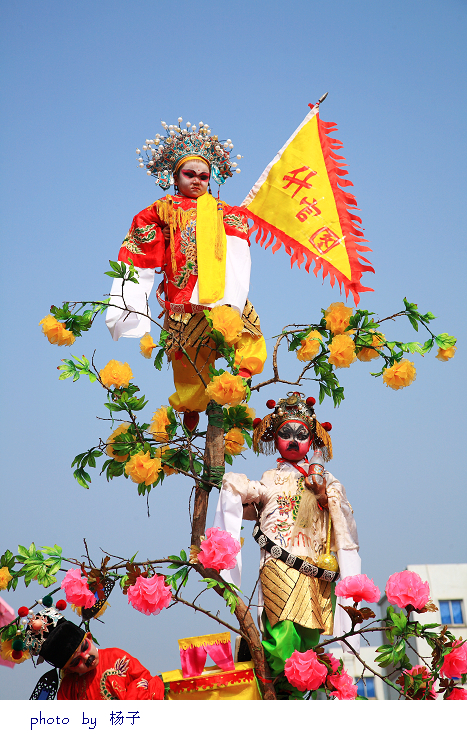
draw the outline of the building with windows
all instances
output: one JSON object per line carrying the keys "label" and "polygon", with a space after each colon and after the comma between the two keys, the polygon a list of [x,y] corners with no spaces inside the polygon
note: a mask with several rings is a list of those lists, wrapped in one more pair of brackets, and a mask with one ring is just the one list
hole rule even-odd
{"label": "building with windows", "polygon": [[[358,695],[366,697],[367,699],[382,700],[386,698],[384,685],[381,679],[377,677],[368,669],[351,653],[343,652],[341,646],[328,649],[337,659],[343,659],[344,668],[352,677],[358,688]],[[369,646],[365,646],[360,649],[360,658],[374,670],[383,672],[375,662],[375,658],[379,655],[376,651],[377,647]]]}
{"label": "building with windows", "polygon": [[[416,572],[423,580],[429,582],[431,598],[439,610],[420,614],[412,613],[411,619],[418,621],[422,624],[436,623],[442,625],[447,625],[451,633],[457,638],[467,639],[467,621],[466,617],[467,605],[467,563],[465,564],[438,564],[408,565],[406,570]],[[423,658],[431,659],[432,650],[426,642],[417,638],[411,638],[412,649],[408,648],[406,652],[413,666],[423,664]],[[384,699],[392,699],[397,698],[397,693],[384,683]],[[381,610],[380,617],[385,617],[388,604],[387,597],[383,596],[379,603]]]}

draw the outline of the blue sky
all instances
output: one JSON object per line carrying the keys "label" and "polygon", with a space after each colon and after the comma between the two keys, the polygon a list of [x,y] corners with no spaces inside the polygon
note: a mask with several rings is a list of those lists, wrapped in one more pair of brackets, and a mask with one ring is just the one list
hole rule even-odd
{"label": "blue sky", "polygon": [[[458,353],[449,364],[416,355],[417,379],[412,386],[396,393],[368,374],[374,365],[357,364],[339,374],[347,400],[336,411],[328,398],[318,411],[318,419],[332,421],[335,458],[328,468],[346,487],[359,529],[363,570],[383,589],[388,576],[411,563],[465,562],[465,487],[462,457],[465,409],[465,309],[461,278],[465,270],[465,61],[466,5],[461,1],[327,2],[241,2],[166,3],[145,1],[7,3],[3,9],[3,130],[1,139],[4,258],[2,472],[3,480],[0,548],[59,543],[72,558],[81,556],[85,536],[93,557],[100,561],[101,548],[119,555],[155,558],[189,547],[188,500],[191,486],[176,476],[151,492],[150,519],[133,483],[120,478],[109,484],[95,472],[89,492],[74,482],[70,468],[73,457],[106,436],[103,390],[82,380],[77,383],[58,382],[57,364],[71,353],[93,355],[100,368],[111,358],[127,361],[148,400],[147,417],[172,393],[170,372],[157,373],[140,355],[137,340],[113,343],[102,321],[70,349],[48,345],[37,324],[51,306],[64,300],[97,299],[109,291],[108,259],[114,259],[134,215],[163,193],[136,166],[134,149],[161,129],[159,121],[203,120],[222,138],[230,137],[243,156],[242,173],[226,183],[220,194],[230,204],[240,204],[263,170],[309,110],[307,104],[330,92],[320,112],[323,120],[337,122],[376,272],[363,278],[375,291],[363,296],[361,306],[386,317],[400,310],[404,296],[438,317],[434,330],[458,336]],[[290,265],[284,250],[273,255],[253,244],[250,298],[258,310],[269,347],[284,324],[318,320],[321,308],[341,299],[338,289]],[[139,658],[154,673],[179,667],[177,638],[215,631],[214,623],[179,606],[150,619],[131,609],[117,591],[96,634],[102,646],[120,646]],[[28,663],[11,670],[0,666],[0,690],[4,699],[28,698],[39,673]],[[256,579],[258,551],[246,527],[243,589],[249,593]],[[235,460],[234,469],[258,480],[272,459],[250,455]],[[40,590],[35,585],[2,595],[14,608],[31,602]],[[418,339],[407,322],[388,325],[384,333],[400,339]],[[258,415],[266,413],[265,400],[284,394],[276,387],[251,399]],[[296,358],[283,357],[289,375],[296,373]],[[218,610],[218,599],[205,594],[200,600]]]}

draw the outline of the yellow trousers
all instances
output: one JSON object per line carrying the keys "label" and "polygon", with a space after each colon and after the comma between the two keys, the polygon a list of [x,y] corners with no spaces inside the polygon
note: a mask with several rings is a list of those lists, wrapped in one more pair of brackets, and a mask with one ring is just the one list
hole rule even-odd
{"label": "yellow trousers", "polygon": [[[180,359],[176,359],[175,355],[172,356],[172,363],[174,382],[176,390],[169,398],[170,405],[177,411],[181,413],[191,411],[204,412],[207,406],[208,399],[205,393],[205,388],[193,366],[183,353]],[[245,332],[235,346],[235,363],[238,367],[246,369],[253,375],[260,374],[263,369],[267,354],[264,337],[255,337]],[[215,352],[208,347],[202,346],[196,355],[197,349],[196,345],[184,348],[196,366],[206,384],[209,384],[209,366],[215,362]]]}

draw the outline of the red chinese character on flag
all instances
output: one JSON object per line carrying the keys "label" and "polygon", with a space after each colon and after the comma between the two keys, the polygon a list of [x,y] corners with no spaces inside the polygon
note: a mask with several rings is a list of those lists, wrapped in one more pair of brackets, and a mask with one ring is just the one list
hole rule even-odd
{"label": "red chinese character on flag", "polygon": [[301,210],[295,215],[297,219],[302,222],[305,222],[310,214],[316,216],[321,214],[321,210],[316,206],[318,201],[314,198],[312,202],[308,202],[307,198],[305,197],[300,201],[300,205],[306,204],[307,206]]}
{"label": "red chinese character on flag", "polygon": [[322,254],[324,254],[334,247],[339,244],[340,240],[336,234],[328,227],[323,227],[315,232],[309,239],[309,242]]}
{"label": "red chinese character on flag", "polygon": [[[317,172],[312,170],[307,166],[303,166],[303,167],[295,169],[291,171],[286,175],[282,179],[289,182],[281,188],[287,189],[293,184],[298,185],[295,191],[292,195],[292,199],[302,188],[311,189],[313,184],[308,183],[308,179],[317,174]],[[302,179],[298,179],[298,174],[306,171],[310,172]]]}

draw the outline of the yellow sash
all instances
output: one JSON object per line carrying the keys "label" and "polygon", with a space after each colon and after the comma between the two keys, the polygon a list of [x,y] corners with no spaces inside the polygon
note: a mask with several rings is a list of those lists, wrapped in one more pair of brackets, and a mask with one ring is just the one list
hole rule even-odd
{"label": "yellow sash", "polygon": [[197,198],[196,244],[197,248],[198,276],[199,300],[200,304],[208,304],[218,301],[224,296],[225,286],[226,252],[226,237],[223,220],[223,202],[218,201],[208,192]]}

